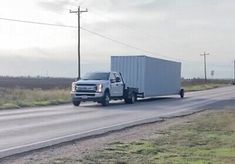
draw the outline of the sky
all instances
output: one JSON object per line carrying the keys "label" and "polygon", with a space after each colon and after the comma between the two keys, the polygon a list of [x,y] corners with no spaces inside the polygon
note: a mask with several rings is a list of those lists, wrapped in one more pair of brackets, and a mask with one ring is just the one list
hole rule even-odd
{"label": "sky", "polygon": [[[110,56],[115,55],[144,55],[182,62],[182,77],[188,78],[199,77],[204,78],[203,57],[199,55],[206,52],[211,54],[207,56],[208,76],[210,78],[233,78],[233,61],[235,58],[235,0],[139,0],[19,0],[0,0],[0,75],[19,76],[41,76],[64,77],[77,77],[77,29],[68,27],[41,25],[10,21],[4,20],[3,18],[46,23],[70,26],[77,26],[77,15],[69,13],[69,9],[76,10],[78,5],[83,9],[88,9],[88,13],[82,13],[81,18],[81,27],[105,37],[99,36],[81,29],[81,68],[82,74],[92,71],[110,71]],[[112,41],[106,38],[125,43],[125,45]],[[215,73],[213,77],[209,74],[213,69]]]}

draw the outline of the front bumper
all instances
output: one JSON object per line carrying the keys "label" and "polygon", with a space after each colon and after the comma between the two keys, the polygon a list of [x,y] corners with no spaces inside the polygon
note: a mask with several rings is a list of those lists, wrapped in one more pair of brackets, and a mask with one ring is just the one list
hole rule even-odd
{"label": "front bumper", "polygon": [[82,102],[88,101],[92,101],[96,102],[101,101],[103,97],[103,93],[92,93],[76,92],[71,92],[72,100],[75,101],[84,101]]}

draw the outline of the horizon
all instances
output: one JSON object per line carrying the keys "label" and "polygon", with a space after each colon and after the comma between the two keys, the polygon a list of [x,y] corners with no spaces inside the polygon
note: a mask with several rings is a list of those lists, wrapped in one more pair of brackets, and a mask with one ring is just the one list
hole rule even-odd
{"label": "horizon", "polygon": [[[41,75],[33,76],[29,76],[31,75],[25,76],[10,76],[8,75],[4,76],[0,75],[0,78],[21,78],[28,79],[26,78],[33,79],[75,79],[78,77],[63,77],[61,76],[62,77],[50,76],[39,76]],[[197,77],[187,78],[181,77],[182,80],[200,80],[204,81],[205,79],[206,78],[201,77]],[[233,78],[207,78],[207,80],[211,81],[216,80],[231,80],[232,82]]]}

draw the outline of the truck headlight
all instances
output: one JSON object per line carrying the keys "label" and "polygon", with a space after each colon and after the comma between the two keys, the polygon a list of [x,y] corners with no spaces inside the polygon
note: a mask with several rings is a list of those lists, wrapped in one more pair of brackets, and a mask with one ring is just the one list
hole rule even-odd
{"label": "truck headlight", "polygon": [[76,90],[76,83],[74,81],[72,84],[72,92],[75,92]]}
{"label": "truck headlight", "polygon": [[103,85],[102,84],[98,84],[97,87],[97,92],[100,92],[101,94],[103,87]]}

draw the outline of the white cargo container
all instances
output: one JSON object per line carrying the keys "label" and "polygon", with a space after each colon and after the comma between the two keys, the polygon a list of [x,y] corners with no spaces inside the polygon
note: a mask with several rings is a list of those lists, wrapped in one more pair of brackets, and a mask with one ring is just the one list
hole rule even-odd
{"label": "white cargo container", "polygon": [[138,88],[139,95],[142,95],[143,97],[147,97],[162,96],[167,95],[180,94],[183,98],[183,90],[181,90],[181,63],[177,62],[160,59],[146,56],[111,56],[111,71],[120,72],[122,75],[125,83],[127,87]]}

